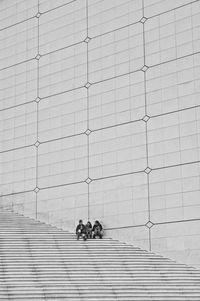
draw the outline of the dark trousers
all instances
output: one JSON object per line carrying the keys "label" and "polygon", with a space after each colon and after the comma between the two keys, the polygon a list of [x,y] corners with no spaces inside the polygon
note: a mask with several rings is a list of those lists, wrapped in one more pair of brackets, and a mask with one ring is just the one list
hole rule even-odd
{"label": "dark trousers", "polygon": [[90,228],[88,229],[86,229],[86,234],[87,238],[92,238],[92,229]]}
{"label": "dark trousers", "polygon": [[93,238],[96,238],[97,235],[100,239],[102,239],[102,235],[103,237],[102,233],[103,232],[97,229],[94,230]]}
{"label": "dark trousers", "polygon": [[83,232],[77,232],[76,236],[77,234],[77,239],[78,241],[81,236],[85,241],[87,239],[86,234]]}

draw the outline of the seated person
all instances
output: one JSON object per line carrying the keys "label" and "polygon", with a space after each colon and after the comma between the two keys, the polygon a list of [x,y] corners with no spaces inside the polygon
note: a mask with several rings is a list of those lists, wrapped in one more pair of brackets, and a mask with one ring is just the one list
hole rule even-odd
{"label": "seated person", "polygon": [[93,230],[93,238],[96,238],[96,236],[99,236],[100,239],[102,239],[103,233],[102,229],[103,230],[102,226],[99,221],[96,220],[93,227],[92,232]]}
{"label": "seated person", "polygon": [[77,225],[76,230],[77,239],[78,241],[81,236],[85,241],[87,239],[86,234],[86,230],[85,225],[84,225],[82,220],[79,220],[79,224]]}
{"label": "seated person", "polygon": [[87,238],[92,238],[92,225],[90,221],[89,220],[85,226],[86,228],[86,234]]}

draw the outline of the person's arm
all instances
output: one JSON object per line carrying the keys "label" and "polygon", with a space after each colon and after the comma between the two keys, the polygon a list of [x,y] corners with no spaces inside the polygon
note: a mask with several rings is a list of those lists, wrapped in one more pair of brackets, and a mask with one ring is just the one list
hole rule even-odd
{"label": "person's arm", "polygon": [[100,230],[101,232],[103,228],[101,224],[99,223]]}
{"label": "person's arm", "polygon": [[76,234],[77,234],[79,227],[79,225],[77,225],[76,230]]}

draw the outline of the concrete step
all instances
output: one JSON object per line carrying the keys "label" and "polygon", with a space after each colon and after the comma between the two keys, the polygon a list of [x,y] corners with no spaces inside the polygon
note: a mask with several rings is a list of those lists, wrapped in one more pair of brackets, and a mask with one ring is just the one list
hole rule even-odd
{"label": "concrete step", "polygon": [[140,275],[143,274],[165,276],[163,275],[168,275],[171,277],[177,276],[179,277],[183,277],[187,276],[189,277],[194,276],[197,280],[199,276],[200,278],[200,273],[196,273],[191,275],[186,272],[178,271],[172,271],[144,269],[124,269],[122,267],[119,269],[114,268],[110,268],[106,269],[105,267],[101,268],[98,268],[98,269],[94,267],[90,269],[84,269],[82,268],[81,270],[77,268],[76,269],[68,267],[67,265],[64,265],[56,267],[54,266],[46,267],[36,266],[34,265],[30,268],[25,268],[21,267],[19,268],[1,267],[0,269],[0,273],[27,273],[32,270],[35,269],[35,270],[48,273],[52,271],[53,273],[57,272],[57,273],[65,271],[70,272],[73,276],[74,272],[76,274],[82,274],[87,272],[88,276],[90,274],[98,273],[97,272],[102,274],[103,273],[111,274],[113,273],[128,274],[128,273],[136,275],[136,274]]}
{"label": "concrete step", "polygon": [[[35,281],[23,283],[19,281],[9,282],[6,283],[6,287],[9,288],[15,288],[20,290],[22,288],[30,288],[40,286],[42,285],[44,289],[47,288],[53,289],[56,288],[62,289],[60,288],[66,288],[70,290],[75,288],[76,290],[77,288],[77,283],[80,289],[93,289],[97,288],[102,289],[106,288],[110,289],[110,284],[108,283],[103,283],[99,282],[98,284],[90,283],[87,284],[79,282],[79,283],[75,282],[70,284],[71,283],[67,280],[63,281],[57,282],[52,281],[48,281],[42,282]],[[163,280],[163,281],[147,283],[147,282],[136,283],[136,285],[133,281],[130,283],[122,282],[118,282],[116,283],[112,282],[112,285],[113,289],[141,289],[143,290],[148,288],[153,290],[158,289],[158,290],[162,289],[163,290],[168,289],[172,290],[176,289],[187,290],[192,290],[196,288],[198,292],[200,290],[199,286],[192,283],[187,285],[180,283],[177,287],[177,283],[173,283],[173,282],[169,284],[167,283]],[[0,290],[5,284],[5,282],[4,282],[0,280]]]}
{"label": "concrete step", "polygon": [[16,214],[1,209],[0,214],[0,300],[65,300],[96,301],[100,300],[119,301],[171,301],[200,301],[200,271],[186,265],[180,264],[158,255],[108,238],[83,241],[77,241],[74,234]]}
{"label": "concrete step", "polygon": [[[20,264],[13,266],[13,264],[11,263],[6,263],[6,270],[12,271],[29,270],[34,266],[37,269],[51,269],[51,270],[55,269],[60,270],[58,269],[63,269],[64,264],[62,260],[60,262],[53,264],[52,263],[46,264],[40,264],[36,263],[27,265]],[[126,272],[129,271],[136,271],[134,270],[140,271],[151,272],[171,273],[175,273],[180,274],[178,273],[185,274],[183,273],[188,274],[188,272],[185,268],[185,270],[181,269],[170,269],[170,267],[161,268],[158,270],[159,269],[152,267],[154,266],[149,266],[143,267],[142,265],[140,266],[133,265],[131,266],[127,266]],[[124,271],[125,269],[124,264],[120,264],[122,265],[118,265],[109,266],[107,269],[104,265],[98,266],[98,270],[101,271]],[[83,266],[82,264],[81,269],[85,272],[92,271],[96,271],[97,267],[93,264],[89,265],[91,266]],[[80,269],[80,265],[78,266],[71,265],[71,266],[67,265],[67,269],[70,271],[79,271]],[[0,266],[0,271],[5,270],[5,268]],[[195,272],[195,274],[199,274],[199,272]]]}
{"label": "concrete step", "polygon": [[[100,297],[103,299],[104,297],[108,297],[113,295],[119,297],[125,297],[129,296],[131,298],[133,294],[133,292],[124,290],[125,291],[115,291],[111,290],[106,292],[97,289],[92,291],[86,290],[88,291],[79,291],[77,288],[75,291],[69,292],[59,291],[61,292],[50,292],[46,290],[43,290],[38,288],[30,293],[36,297],[36,296],[41,298],[45,296],[46,298],[51,297],[57,298],[58,297],[72,297],[70,298],[79,297],[83,297],[87,298],[96,297],[96,298]],[[167,297],[180,297],[183,295],[179,292],[168,292],[164,291],[152,292],[145,292],[145,290],[141,291],[143,292],[134,292],[134,297],[146,297],[150,296],[153,298],[162,297],[164,292],[165,293]],[[19,291],[21,292],[9,290],[9,296],[17,297],[18,296],[27,296],[27,292],[25,291]],[[185,298],[190,297],[198,297],[198,293],[190,293],[184,292],[184,296]]]}
{"label": "concrete step", "polygon": [[[148,295],[144,296],[134,296],[134,300],[132,296],[121,296],[123,297],[117,296],[112,296],[106,297],[108,296],[91,297],[77,296],[79,297],[73,296],[62,296],[64,297],[58,296],[60,297],[54,296],[48,297],[48,299],[43,295],[39,296],[24,296],[26,297],[18,296],[9,296],[9,300],[14,300],[12,301],[21,300],[25,301],[27,300],[31,301],[40,300],[52,300],[57,301],[61,300],[86,301],[95,301],[100,300],[102,301],[102,297],[105,301],[133,301],[184,301],[199,301],[198,297],[189,297],[185,298],[182,296],[178,296],[174,297],[170,296],[164,297],[158,296],[154,297],[154,298]],[[0,297],[0,300],[6,300],[8,301],[8,298],[4,297]]]}
{"label": "concrete step", "polygon": [[[6,280],[4,281],[13,280],[20,280],[20,279],[26,282],[27,281],[35,281],[39,279],[41,281],[45,281],[54,280],[56,276],[58,279],[54,281],[57,282],[67,279],[71,279],[69,280],[74,281],[85,283],[91,282],[93,283],[97,283],[101,280],[102,281],[111,283],[116,282],[127,281],[136,283],[137,282],[142,282],[142,281],[150,283],[154,281],[159,281],[159,277],[155,278],[149,279],[150,277],[133,277],[120,276],[110,277],[105,275],[103,276],[99,275],[94,278],[94,277],[89,276],[85,276],[85,279],[82,281],[83,276],[73,276],[66,273],[67,274],[62,276],[64,277],[59,277],[56,275],[50,275],[46,274],[42,275],[35,274],[31,275],[5,275],[0,277],[0,280]],[[199,284],[200,286],[200,281],[193,278],[190,279],[184,278],[179,279],[178,277],[172,279],[168,278],[162,279],[168,283],[168,284],[174,281],[176,281],[178,286],[179,282],[180,283],[184,281],[188,283]]]}

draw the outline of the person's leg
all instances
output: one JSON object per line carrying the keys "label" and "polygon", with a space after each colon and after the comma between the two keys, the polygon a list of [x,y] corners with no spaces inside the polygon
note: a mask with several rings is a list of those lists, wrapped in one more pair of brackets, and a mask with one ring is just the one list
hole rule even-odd
{"label": "person's leg", "polygon": [[93,233],[93,239],[97,238],[96,237],[96,232],[97,234],[96,228]]}
{"label": "person's leg", "polygon": [[87,238],[89,239],[93,238],[92,237],[91,229],[88,229],[87,232]]}
{"label": "person's leg", "polygon": [[83,240],[86,240],[87,238],[86,233],[82,233]]}
{"label": "person's leg", "polygon": [[101,231],[98,230],[96,234],[96,236],[98,236],[101,240],[102,236]]}
{"label": "person's leg", "polygon": [[103,236],[101,231],[99,231],[99,238],[102,239],[102,235]]}
{"label": "person's leg", "polygon": [[88,238],[90,238],[91,240],[92,236],[92,230],[90,228],[88,231]]}

